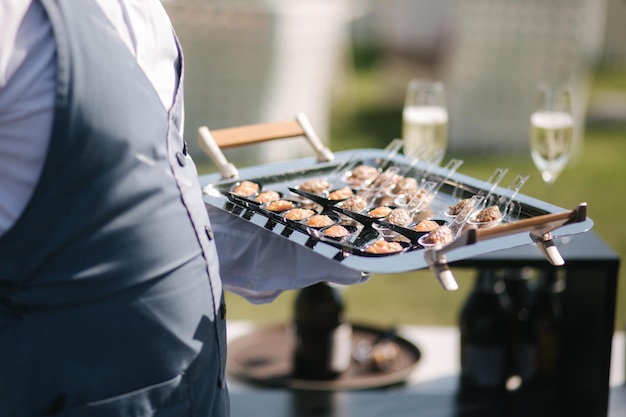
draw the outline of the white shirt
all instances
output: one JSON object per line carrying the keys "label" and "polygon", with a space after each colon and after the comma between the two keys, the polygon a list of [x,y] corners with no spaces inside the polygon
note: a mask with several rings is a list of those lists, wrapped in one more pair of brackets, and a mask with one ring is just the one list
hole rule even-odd
{"label": "white shirt", "polygon": [[[47,15],[38,1],[18,0],[0,0],[0,236],[6,232],[20,216],[30,198],[41,173],[48,146],[53,118],[56,79],[55,42]],[[178,52],[170,21],[159,0],[96,0],[153,85],[166,109],[171,107],[177,84],[176,62],[178,58]]]}
{"label": "white shirt", "polygon": [[[54,110],[54,94],[56,82],[55,42],[47,17],[39,2],[32,0],[0,0],[0,238],[20,216],[30,197],[41,173],[48,145]],[[320,281],[327,281],[348,285],[366,280],[368,276],[325,259],[305,248],[297,248],[281,237],[263,233],[263,229],[220,210],[211,213],[214,229],[221,243],[218,248],[225,288],[242,296],[254,303],[269,303],[284,290],[301,288]],[[170,21],[159,0],[95,0],[116,29],[158,93],[166,110],[171,107],[178,80],[176,72],[178,53]],[[282,255],[285,262],[275,262],[277,254]]]}

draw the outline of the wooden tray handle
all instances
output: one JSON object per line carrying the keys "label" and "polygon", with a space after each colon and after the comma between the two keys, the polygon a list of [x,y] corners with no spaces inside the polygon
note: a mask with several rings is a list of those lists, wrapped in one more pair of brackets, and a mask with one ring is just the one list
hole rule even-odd
{"label": "wooden tray handle", "polygon": [[449,291],[456,290],[458,285],[445,259],[445,253],[455,249],[482,241],[528,231],[532,240],[541,250],[548,261],[554,265],[562,265],[564,262],[553,240],[552,231],[568,224],[582,222],[586,220],[587,203],[582,202],[573,210],[564,212],[541,215],[508,223],[485,229],[470,229],[462,233],[460,237],[448,245],[426,249],[424,256],[431,270],[436,276],[444,288]]}
{"label": "wooden tray handle", "polygon": [[225,149],[259,143],[273,140],[300,137],[304,137],[312,147],[315,152],[319,162],[325,162],[334,160],[334,154],[326,147],[322,143],[312,127],[308,119],[304,113],[298,113],[294,120],[269,123],[264,123],[227,128],[210,131],[205,125],[198,129],[198,141],[200,146],[210,157],[217,166],[224,179],[238,178],[238,171],[234,165],[227,160],[221,149]]}

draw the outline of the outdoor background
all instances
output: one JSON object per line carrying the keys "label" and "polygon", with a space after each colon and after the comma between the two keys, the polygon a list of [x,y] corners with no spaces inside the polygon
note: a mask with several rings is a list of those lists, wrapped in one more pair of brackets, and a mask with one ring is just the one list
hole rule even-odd
{"label": "outdoor background", "polygon": [[[449,0],[434,2],[415,0],[357,1],[326,0],[240,1],[165,0],[186,55],[186,136],[202,174],[216,169],[196,145],[195,132],[201,124],[213,129],[253,123],[291,119],[299,110],[308,114],[316,131],[333,151],[360,148],[382,148],[391,140],[401,136],[401,115],[406,85],[411,78],[441,79],[448,85],[450,116],[450,145],[444,161],[457,157],[465,161],[458,172],[485,180],[496,167],[509,167],[508,181],[518,172],[532,175],[521,192],[568,209],[586,200],[589,216],[595,221],[594,231],[622,258],[626,253],[625,190],[626,116],[626,2],[619,0],[568,0],[550,2],[521,0]],[[367,283],[343,289],[349,316],[353,321],[384,326],[394,324],[455,325],[459,309],[472,285],[475,271],[454,268],[461,290],[446,293],[428,270],[396,275],[374,275]],[[575,87],[579,142],[578,151],[559,178],[550,193],[531,160],[528,145],[528,122],[533,84],[541,78],[567,77]],[[263,323],[290,321],[295,291],[284,292],[272,305],[254,305],[227,293],[229,319]],[[304,142],[292,142],[225,152],[237,167],[308,155]],[[623,329],[626,324],[626,288],[619,286],[616,328]],[[620,285],[626,272],[621,268]]]}

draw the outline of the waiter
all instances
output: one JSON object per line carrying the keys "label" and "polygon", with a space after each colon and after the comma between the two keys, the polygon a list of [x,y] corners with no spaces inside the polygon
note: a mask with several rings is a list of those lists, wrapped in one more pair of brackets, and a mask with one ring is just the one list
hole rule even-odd
{"label": "waiter", "polygon": [[[227,416],[229,408],[225,374],[226,344],[223,288],[229,289],[255,302],[270,302],[281,290],[299,288],[323,280],[347,284],[361,281],[361,273],[327,262],[323,264],[306,249],[294,248],[278,237],[275,242],[259,241],[256,227],[233,225],[234,216],[217,213],[211,225],[203,202],[195,168],[182,137],[183,85],[182,53],[167,16],[158,0],[0,0],[0,417]],[[285,262],[275,262],[275,253],[281,253]]]}

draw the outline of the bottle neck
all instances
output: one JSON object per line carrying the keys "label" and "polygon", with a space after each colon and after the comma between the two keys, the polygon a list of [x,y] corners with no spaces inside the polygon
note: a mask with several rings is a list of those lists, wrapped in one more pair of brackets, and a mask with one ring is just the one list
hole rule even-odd
{"label": "bottle neck", "polygon": [[540,292],[550,294],[558,294],[564,291],[566,286],[564,278],[560,272],[560,270],[554,269],[540,270],[537,282],[537,291]]}
{"label": "bottle neck", "polygon": [[494,270],[490,269],[484,269],[480,270],[475,282],[474,289],[473,291],[476,293],[487,294],[499,294],[503,293],[505,288],[502,279],[496,274]]}
{"label": "bottle neck", "polygon": [[295,321],[301,325],[318,326],[336,326],[345,322],[344,301],[340,290],[329,283],[321,282],[300,290],[295,302]]}

